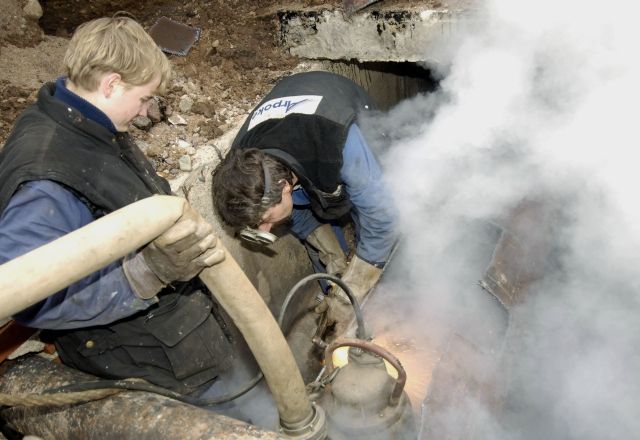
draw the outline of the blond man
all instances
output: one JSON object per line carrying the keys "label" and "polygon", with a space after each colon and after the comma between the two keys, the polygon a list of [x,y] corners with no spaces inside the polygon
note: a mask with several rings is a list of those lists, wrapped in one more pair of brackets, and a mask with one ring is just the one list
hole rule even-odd
{"label": "blond man", "polygon": [[[64,59],[67,75],[42,87],[36,103],[21,115],[0,154],[0,264],[5,262],[87,224],[97,218],[142,198],[171,192],[168,183],[157,174],[126,131],[134,117],[146,114],[152,95],[164,91],[172,72],[168,60],[141,26],[127,17],[98,19],[81,25],[71,40]],[[192,280],[203,268],[219,262],[223,257],[211,228],[193,209],[189,209],[176,225],[151,244],[120,261],[115,262],[13,317],[23,325],[48,330],[64,363],[104,377],[140,377],[184,393],[191,393],[208,387],[229,363],[229,343],[219,326],[220,317],[211,314],[216,308],[202,287]]]}

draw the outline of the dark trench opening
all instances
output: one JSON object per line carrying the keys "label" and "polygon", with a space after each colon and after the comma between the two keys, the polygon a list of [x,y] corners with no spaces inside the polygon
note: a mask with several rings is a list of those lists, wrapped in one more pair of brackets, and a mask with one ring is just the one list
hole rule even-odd
{"label": "dark trench opening", "polygon": [[381,110],[387,110],[402,101],[420,94],[432,92],[438,88],[439,83],[431,71],[422,67],[418,64],[413,62],[384,62],[380,61],[372,62],[342,61],[329,60],[323,63],[325,68],[331,71],[347,77],[359,84],[370,94]]}

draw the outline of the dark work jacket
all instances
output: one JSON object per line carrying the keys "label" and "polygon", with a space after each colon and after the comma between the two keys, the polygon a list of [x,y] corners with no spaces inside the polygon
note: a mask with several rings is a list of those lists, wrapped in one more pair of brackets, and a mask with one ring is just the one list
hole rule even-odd
{"label": "dark work jacket", "polygon": [[[56,87],[48,83],[39,92],[38,101],[21,115],[0,154],[0,213],[4,210],[9,200],[22,183],[33,180],[52,180],[64,185],[77,195],[89,208],[96,218],[154,194],[170,194],[169,184],[157,175],[149,162],[127,133],[113,134],[105,127],[85,117],[76,110],[53,97]],[[185,393],[193,392],[214,380],[222,369],[229,364],[229,343],[218,323],[222,321],[210,296],[203,286],[191,282],[164,289],[158,296],[159,302],[151,308],[109,325],[75,330],[46,332],[55,342],[62,361],[83,371],[110,378],[141,377],[160,385]]]}
{"label": "dark work jacket", "polygon": [[359,113],[374,109],[374,103],[362,88],[347,78],[330,72],[315,71],[296,74],[281,80],[251,113],[241,128],[233,143],[232,148],[258,148],[287,165],[299,177],[299,182],[309,196],[312,210],[321,218],[329,220],[338,218],[350,211],[352,206],[343,187],[340,174],[343,162],[342,153],[349,128],[356,120]]}

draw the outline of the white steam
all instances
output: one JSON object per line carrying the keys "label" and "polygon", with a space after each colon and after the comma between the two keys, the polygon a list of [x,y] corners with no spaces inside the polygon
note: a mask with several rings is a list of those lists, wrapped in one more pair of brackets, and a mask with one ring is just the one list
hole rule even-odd
{"label": "white steam", "polygon": [[635,438],[640,431],[640,285],[637,265],[640,261],[640,172],[637,159],[640,92],[640,31],[633,1],[564,1],[498,0],[487,3],[482,25],[460,38],[454,47],[434,48],[443,77],[438,93],[404,102],[379,121],[393,142],[381,159],[394,192],[405,238],[401,279],[416,305],[424,306],[424,316],[444,315],[457,328],[486,317],[470,298],[480,294],[468,284],[478,273],[480,254],[474,244],[465,245],[464,227],[477,223],[501,223],[521,200],[531,197],[561,204],[554,237],[557,261],[530,290],[527,302],[515,310],[523,335],[511,335],[515,358],[507,362],[513,369],[502,376],[509,387],[505,409],[497,415],[478,402],[444,415],[442,423],[451,422],[450,433],[458,433],[460,420],[484,420],[474,434],[480,438],[578,438],[582,439]]}

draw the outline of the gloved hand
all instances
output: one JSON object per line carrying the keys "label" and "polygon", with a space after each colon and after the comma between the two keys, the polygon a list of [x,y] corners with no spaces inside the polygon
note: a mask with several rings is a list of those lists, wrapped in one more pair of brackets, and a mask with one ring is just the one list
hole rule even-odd
{"label": "gloved hand", "polygon": [[347,329],[353,320],[355,320],[355,313],[353,307],[350,305],[345,304],[334,296],[326,296],[322,304],[316,307],[316,312],[319,313],[327,312],[327,325],[334,325],[333,338],[336,338],[349,335],[345,335]]}
{"label": "gloved hand", "polygon": [[213,231],[212,226],[203,219],[198,212],[189,205],[186,205],[185,211],[175,224],[141,251],[148,266],[160,280],[167,284],[174,281],[187,281],[193,278],[204,268],[218,263],[224,259],[223,251],[215,248],[217,243],[217,238]]}
{"label": "gloved hand", "polygon": [[[344,335],[349,325],[355,318],[355,313],[347,294],[338,286],[334,284],[329,293],[325,298],[323,307],[317,307],[318,312],[326,310],[328,324],[334,324],[334,337],[339,337]],[[355,256],[354,256],[349,264],[345,273],[342,278],[354,295],[360,304],[379,279],[383,270],[378,268]]]}
{"label": "gloved hand", "polygon": [[[352,291],[357,300],[361,302],[378,281],[382,273],[381,269],[361,259],[356,255],[351,260],[342,279]],[[347,305],[352,304],[344,291],[336,285],[332,289],[334,295],[338,300]]]}
{"label": "gloved hand", "polygon": [[213,231],[212,226],[203,219],[198,212],[189,205],[185,204],[185,209],[182,215],[174,225],[140,251],[137,255],[130,259],[125,260],[123,267],[125,274],[134,290],[141,298],[149,298],[153,296],[164,286],[174,281],[188,281],[197,275],[203,268],[211,266],[220,262],[224,259],[224,252],[220,249],[216,249],[217,238]]}
{"label": "gloved hand", "polygon": [[327,273],[333,275],[338,275],[343,273],[347,266],[346,256],[340,245],[331,225],[329,224],[323,224],[314,230],[305,240],[318,251],[320,260],[325,266]]}

